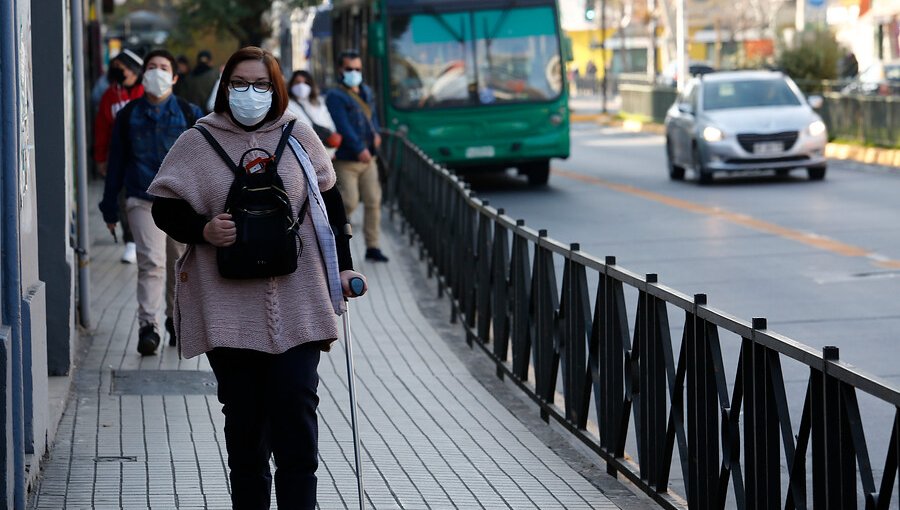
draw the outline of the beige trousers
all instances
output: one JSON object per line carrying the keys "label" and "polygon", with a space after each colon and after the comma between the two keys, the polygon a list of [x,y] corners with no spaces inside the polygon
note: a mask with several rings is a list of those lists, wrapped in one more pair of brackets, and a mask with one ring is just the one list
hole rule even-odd
{"label": "beige trousers", "polygon": [[335,160],[334,164],[337,180],[337,184],[343,200],[348,218],[352,215],[361,200],[364,205],[364,235],[366,248],[379,248],[379,242],[382,191],[378,175],[377,163],[374,158],[368,163]]}
{"label": "beige trousers", "polygon": [[165,290],[166,317],[172,317],[173,311],[175,278],[174,271],[175,262],[185,252],[185,245],[172,239],[156,226],[151,213],[152,201],[131,197],[126,200],[126,212],[136,245],[138,272],[137,298],[138,302],[138,319],[141,326],[148,324],[158,325],[158,315]]}

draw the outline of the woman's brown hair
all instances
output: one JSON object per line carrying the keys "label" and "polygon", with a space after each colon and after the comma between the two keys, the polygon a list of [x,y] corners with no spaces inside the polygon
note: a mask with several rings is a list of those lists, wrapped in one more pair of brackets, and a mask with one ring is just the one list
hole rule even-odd
{"label": "woman's brown hair", "polygon": [[273,95],[271,107],[263,122],[273,121],[281,117],[287,107],[289,98],[287,89],[278,62],[271,52],[255,46],[249,46],[236,51],[228,60],[223,70],[217,91],[214,106],[214,112],[221,114],[230,114],[227,89],[230,85],[231,77],[236,66],[243,61],[254,60],[262,62],[267,70],[273,85],[272,89]]}

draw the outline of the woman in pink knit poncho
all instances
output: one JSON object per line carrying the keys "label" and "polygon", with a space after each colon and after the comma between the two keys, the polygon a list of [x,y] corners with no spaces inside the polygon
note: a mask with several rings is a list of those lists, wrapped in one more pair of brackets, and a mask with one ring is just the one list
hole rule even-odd
{"label": "woman in pink knit poncho", "polygon": [[[329,258],[323,257],[311,214],[302,206],[309,195],[307,179],[297,158],[288,146],[277,166],[290,200],[295,218],[304,210],[299,236],[303,247],[296,272],[283,276],[244,280],[224,279],[218,273],[215,249],[233,244],[237,236],[234,223],[224,211],[226,197],[235,176],[197,129],[188,129],[171,148],[148,192],[154,197],[153,214],[158,226],[173,238],[189,245],[176,267],[175,324],[183,355],[189,358],[206,353],[218,382],[218,397],[223,406],[233,508],[269,509],[272,479],[268,459],[274,454],[276,499],[280,509],[313,509],[316,503],[318,364],[320,355],[339,335],[334,298],[329,292]],[[232,55],[224,69],[213,112],[196,123],[209,131],[235,163],[250,149],[259,148],[274,153],[283,129],[295,116],[285,112],[289,96],[275,58],[265,50],[249,46]],[[329,156],[311,128],[296,121],[291,132],[310,157],[335,242],[340,281],[345,296],[350,296],[349,280],[363,276],[353,270],[349,247],[349,228]]]}

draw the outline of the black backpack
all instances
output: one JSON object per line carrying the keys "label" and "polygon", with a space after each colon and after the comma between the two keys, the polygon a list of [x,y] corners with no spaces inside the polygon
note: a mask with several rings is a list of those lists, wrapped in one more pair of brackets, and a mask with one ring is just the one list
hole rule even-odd
{"label": "black backpack", "polygon": [[[308,198],[304,203],[296,220],[293,216],[290,201],[278,172],[277,167],[293,128],[293,120],[284,129],[274,156],[263,149],[250,149],[243,154],[239,163],[235,164],[211,134],[203,126],[194,126],[206,139],[233,173],[235,177],[226,199],[225,212],[231,214],[236,227],[236,242],[230,246],[217,248],[217,262],[220,276],[230,279],[247,279],[280,276],[292,273],[296,270],[302,247],[298,232],[308,206]],[[264,169],[253,174],[244,169],[244,158],[251,152],[266,153],[269,157],[261,163]]]}

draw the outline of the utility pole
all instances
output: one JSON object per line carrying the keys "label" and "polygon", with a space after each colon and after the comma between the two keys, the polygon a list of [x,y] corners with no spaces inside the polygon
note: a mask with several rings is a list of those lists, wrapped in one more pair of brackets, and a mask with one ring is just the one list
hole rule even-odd
{"label": "utility pole", "polygon": [[84,5],[81,0],[77,0],[71,3],[71,17],[72,61],[74,89],[75,131],[75,157],[77,190],[76,195],[78,216],[77,227],[77,249],[79,269],[78,287],[79,291],[79,317],[81,325],[86,329],[91,330],[90,266],[89,201],[87,184],[86,105],[84,43],[84,20],[83,13]]}
{"label": "utility pole", "polygon": [[676,0],[676,47],[677,69],[677,91],[683,91],[686,81],[687,67],[686,36],[686,23],[685,0]]}
{"label": "utility pole", "polygon": [[795,28],[797,33],[803,32],[805,28],[806,24],[806,0],[796,0],[795,17]]}
{"label": "utility pole", "polygon": [[602,113],[608,113],[607,105],[608,93],[608,80],[609,66],[607,61],[606,40],[607,29],[606,20],[607,0],[601,0],[601,46],[603,69],[604,69],[602,81]]}
{"label": "utility pole", "polygon": [[657,17],[656,13],[657,7],[656,0],[647,0],[648,20],[648,26],[650,42],[648,56],[648,76],[655,85],[658,76],[657,63]]}

